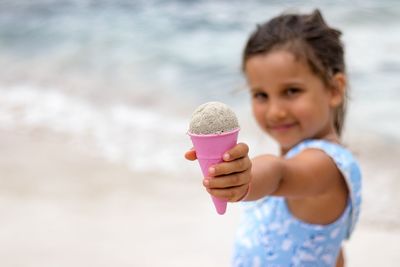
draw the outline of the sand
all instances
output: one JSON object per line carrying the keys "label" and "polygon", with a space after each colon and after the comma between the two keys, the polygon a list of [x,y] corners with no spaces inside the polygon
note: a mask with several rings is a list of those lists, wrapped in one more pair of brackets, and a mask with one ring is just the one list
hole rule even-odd
{"label": "sand", "polygon": [[219,102],[208,102],[203,104],[196,108],[192,115],[189,128],[189,133],[200,134],[219,134],[233,130],[239,128],[238,120],[235,114],[226,104]]}
{"label": "sand", "polygon": [[232,206],[224,217],[217,215],[209,197],[201,185],[201,178],[198,173],[198,166],[192,165],[197,174],[183,173],[178,176],[166,173],[141,173],[133,172],[126,167],[108,162],[65,137],[19,132],[0,131],[0,258],[1,266],[101,266],[227,266],[233,237],[234,225],[239,211]]}
{"label": "sand", "polygon": [[[80,143],[63,136],[22,130],[14,131],[0,130],[0,252],[1,266],[49,266],[127,266],[214,267],[229,266],[233,237],[240,210],[237,205],[229,204],[227,212],[224,216],[217,215],[209,198],[203,190],[197,163],[193,163],[193,172],[174,174],[151,172],[143,173],[133,172],[125,166],[108,162],[97,156],[95,152],[82,147]],[[398,246],[400,239],[400,231],[360,222],[351,241],[345,244],[348,266],[397,266],[400,261]]]}

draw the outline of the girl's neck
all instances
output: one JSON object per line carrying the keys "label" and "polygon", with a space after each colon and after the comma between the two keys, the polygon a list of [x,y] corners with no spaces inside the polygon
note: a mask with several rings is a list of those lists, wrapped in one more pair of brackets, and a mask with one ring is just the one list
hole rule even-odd
{"label": "girl's neck", "polygon": [[327,135],[323,138],[322,139],[330,142],[339,144],[341,143],[340,138],[336,133],[331,133]]}
{"label": "girl's neck", "polygon": [[[322,137],[318,137],[312,138],[310,139],[317,140],[323,140],[334,143],[338,144],[342,143],[340,141],[340,137],[334,132],[332,133],[330,133]],[[293,147],[286,148],[280,147],[280,150],[281,156],[284,156],[289,150],[293,148]],[[303,140],[298,143],[305,141]]]}

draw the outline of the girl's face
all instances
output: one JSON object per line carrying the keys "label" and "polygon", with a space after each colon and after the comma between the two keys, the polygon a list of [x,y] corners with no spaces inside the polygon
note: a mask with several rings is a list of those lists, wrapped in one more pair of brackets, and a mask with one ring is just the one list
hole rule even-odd
{"label": "girl's face", "polygon": [[319,139],[337,137],[333,125],[333,109],[337,104],[337,100],[319,77],[311,71],[308,65],[302,60],[297,60],[292,53],[284,50],[276,50],[266,54],[258,55],[249,58],[245,65],[245,72],[251,91],[253,113],[260,127],[279,143],[284,154],[296,144],[305,139],[315,138]]}

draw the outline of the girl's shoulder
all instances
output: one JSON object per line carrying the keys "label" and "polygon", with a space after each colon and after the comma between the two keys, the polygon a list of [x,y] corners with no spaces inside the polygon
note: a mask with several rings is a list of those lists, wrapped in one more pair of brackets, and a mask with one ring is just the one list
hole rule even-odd
{"label": "girl's shoulder", "polygon": [[290,149],[285,156],[285,158],[291,158],[295,156],[303,151],[307,149],[317,149],[321,150],[334,160],[339,169],[342,167],[349,165],[354,165],[358,166],[359,165],[356,159],[351,151],[342,145],[340,144],[321,139],[308,139],[299,143]]}
{"label": "girl's shoulder", "polygon": [[357,160],[349,149],[340,144],[320,139],[308,139],[299,143],[289,150],[285,157],[286,158],[291,158],[307,149],[319,149],[326,153],[334,162],[346,181],[347,186],[349,190],[352,212],[352,216],[351,225],[348,233],[348,237],[353,229],[358,219],[361,205],[361,194],[362,178],[360,166]]}

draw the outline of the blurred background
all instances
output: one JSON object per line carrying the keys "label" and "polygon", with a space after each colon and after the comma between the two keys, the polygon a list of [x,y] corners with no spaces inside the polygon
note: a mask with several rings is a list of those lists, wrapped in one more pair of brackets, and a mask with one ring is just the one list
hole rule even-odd
{"label": "blurred background", "polygon": [[241,210],[238,205],[230,204],[226,215],[218,216],[201,184],[201,174],[198,164],[185,161],[182,154],[192,146],[186,133],[192,111],[201,103],[215,100],[227,103],[237,112],[242,129],[239,139],[249,144],[252,156],[262,153],[276,153],[277,146],[259,131],[251,116],[249,98],[240,68],[241,52],[246,40],[257,24],[285,11],[309,12],[319,7],[329,24],[342,30],[351,90],[350,108],[343,141],[358,157],[362,165],[364,177],[364,203],[360,223],[351,241],[346,244],[349,266],[399,266],[398,244],[400,239],[400,174],[398,163],[400,156],[400,92],[398,74],[400,70],[400,2],[393,0],[262,1],[258,0],[241,1],[79,0],[0,0],[0,266],[229,266],[234,231]]}

